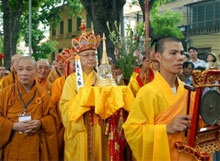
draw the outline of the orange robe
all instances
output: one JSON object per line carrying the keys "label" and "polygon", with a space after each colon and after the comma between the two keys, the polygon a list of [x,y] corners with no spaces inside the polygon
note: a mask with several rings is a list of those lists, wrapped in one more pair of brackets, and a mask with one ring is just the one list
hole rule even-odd
{"label": "orange robe", "polygon": [[0,78],[0,92],[2,88],[2,83],[4,79],[4,77]]}
{"label": "orange robe", "polygon": [[[11,160],[21,160],[38,161],[42,160],[47,161],[54,161],[58,160],[58,149],[57,145],[56,124],[57,116],[52,104],[50,97],[46,90],[42,88],[35,84],[27,94],[19,82],[16,83],[5,88],[0,92],[0,155],[0,160],[6,161]],[[31,114],[33,120],[41,120],[41,128],[37,132],[30,136],[18,132],[13,130],[13,124],[18,121],[18,115],[24,111],[23,104],[18,95],[17,89],[19,89],[23,98],[24,102],[27,103],[33,96],[36,90],[36,95],[33,100],[29,105],[26,111]]]}
{"label": "orange robe", "polygon": [[52,91],[51,96],[51,97],[53,104],[57,104],[59,101],[61,97],[63,87],[65,82],[66,76],[63,76],[55,80],[53,84],[52,83],[51,93]]}
{"label": "orange robe", "polygon": [[37,84],[47,90],[50,95],[51,95],[51,86],[52,86],[50,82],[46,79],[40,82],[36,79],[38,78],[35,79]]}
{"label": "orange robe", "polygon": [[5,88],[5,87],[14,83],[17,81],[17,76],[16,72],[12,71],[9,75],[5,76],[2,81],[1,89]]}
{"label": "orange robe", "polygon": [[56,81],[52,84],[51,93],[51,99],[56,109],[58,116],[58,139],[59,153],[59,157],[60,159],[58,160],[63,160],[64,156],[64,131],[65,129],[62,122],[61,114],[59,108],[59,101],[61,97],[63,88],[65,81],[66,76],[63,76],[59,78],[55,80]]}
{"label": "orange robe", "polygon": [[62,76],[58,71],[57,68],[53,68],[55,69],[51,70],[47,78],[47,79],[51,84],[58,78]]}

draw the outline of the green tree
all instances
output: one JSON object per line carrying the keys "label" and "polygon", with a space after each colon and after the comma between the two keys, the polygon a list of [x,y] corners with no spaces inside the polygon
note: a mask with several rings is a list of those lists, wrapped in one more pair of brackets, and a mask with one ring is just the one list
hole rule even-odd
{"label": "green tree", "polygon": [[[49,53],[50,54],[55,51],[55,47],[58,43],[54,41],[48,41],[45,43],[41,43],[41,42],[45,37],[44,32],[42,29],[43,26],[45,28],[50,25],[53,30],[61,20],[60,13],[62,8],[57,6],[61,6],[65,3],[67,7],[68,5],[70,15],[73,16],[77,14],[81,11],[82,7],[82,6],[79,0],[69,0],[63,1],[63,3],[62,4],[60,0],[48,0],[48,1],[44,3],[39,7],[32,10],[32,48],[33,52],[32,56],[37,60],[40,58],[47,58]],[[26,43],[28,43],[28,30],[26,26],[28,25],[28,13],[24,13],[20,21],[22,28],[20,32],[21,36],[23,36],[25,40]],[[50,45],[47,48],[46,45]],[[39,26],[41,26],[42,27],[40,29]]]}
{"label": "green tree", "polygon": [[0,53],[3,53],[3,36],[0,36]]}
{"label": "green tree", "polygon": [[[149,13],[150,17],[149,26],[149,34],[152,39],[156,38],[154,37],[166,36],[170,35],[171,36],[175,36],[181,39],[183,38],[183,35],[179,28],[177,27],[180,22],[181,22],[182,18],[182,15],[183,14],[172,11],[168,11],[161,13],[158,11],[158,7],[162,5],[163,4],[170,2],[170,0],[149,0]],[[145,19],[145,0],[138,0],[143,13],[144,21]]]}
{"label": "green tree", "polygon": [[[28,0],[1,0],[1,10],[3,14],[3,23],[4,41],[4,45],[3,43],[4,49],[4,61],[7,69],[9,69],[10,68],[11,56],[15,54],[16,52],[16,46],[19,38],[19,34],[20,28],[19,21],[21,17],[22,13],[27,12],[28,10]],[[46,0],[32,0],[32,6],[35,7],[39,7],[41,3],[45,1]]]}
{"label": "green tree", "polygon": [[184,38],[183,34],[177,26],[182,20],[182,15],[183,14],[170,11],[167,11],[163,13],[162,14],[158,13],[151,14],[150,20],[151,18],[151,23],[153,30],[154,34],[156,37],[167,36],[172,36],[176,37],[180,39],[182,39]]}

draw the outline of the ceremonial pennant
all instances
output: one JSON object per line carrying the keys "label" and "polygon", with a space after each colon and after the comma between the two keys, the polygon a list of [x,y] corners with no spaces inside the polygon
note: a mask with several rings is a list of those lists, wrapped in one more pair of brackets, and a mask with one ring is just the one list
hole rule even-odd
{"label": "ceremonial pennant", "polygon": [[82,68],[80,60],[80,56],[78,55],[76,55],[75,60],[76,75],[76,81],[78,90],[79,89],[84,86],[83,75]]}

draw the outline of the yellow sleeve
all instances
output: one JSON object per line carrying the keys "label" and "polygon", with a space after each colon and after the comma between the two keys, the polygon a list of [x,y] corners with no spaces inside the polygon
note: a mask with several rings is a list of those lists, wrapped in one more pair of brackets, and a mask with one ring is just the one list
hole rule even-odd
{"label": "yellow sleeve", "polygon": [[138,75],[138,73],[134,72],[133,72],[128,85],[129,86],[131,90],[135,97],[137,93],[140,88],[140,87],[136,79],[136,78]]}
{"label": "yellow sleeve", "polygon": [[145,160],[154,161],[170,161],[170,155],[168,138],[166,130],[166,124],[159,124],[155,125],[154,122],[155,115],[159,114],[160,108],[159,110],[160,106],[165,106],[158,99],[157,93],[150,89],[146,87],[141,88],[140,91],[135,99],[134,103],[129,114],[128,118],[123,126],[125,134],[126,139],[132,150],[134,156],[136,160],[141,161],[147,161]]}
{"label": "yellow sleeve", "polygon": [[[80,114],[74,105],[77,100],[77,88],[76,84],[75,73],[74,73],[67,77],[67,78],[64,85],[63,90],[60,101],[59,102],[59,107],[61,114],[63,124],[65,128],[64,138],[65,142],[65,160],[86,160],[87,156],[83,154],[87,154],[87,145],[86,136],[87,136],[83,119],[82,114]],[[76,114],[78,117],[78,119],[73,121],[72,116],[75,116]]]}
{"label": "yellow sleeve", "polygon": [[[63,124],[65,128],[71,126],[71,128],[77,128],[74,130],[77,130],[79,127],[82,131],[81,127],[76,126],[78,125],[74,125],[82,115],[86,112],[90,110],[90,107],[78,106],[76,106],[80,100],[89,99],[85,97],[86,98],[79,97],[77,90],[75,75],[75,73],[66,78],[64,85],[60,101],[59,102],[59,107],[61,114]],[[79,90],[84,90],[84,87],[83,87]]]}
{"label": "yellow sleeve", "polygon": [[74,101],[77,93],[75,80],[74,75],[70,75],[66,80],[64,85],[63,90],[59,104],[59,106],[62,118],[63,123],[65,127],[66,127],[69,122],[69,118],[70,108],[71,105]]}

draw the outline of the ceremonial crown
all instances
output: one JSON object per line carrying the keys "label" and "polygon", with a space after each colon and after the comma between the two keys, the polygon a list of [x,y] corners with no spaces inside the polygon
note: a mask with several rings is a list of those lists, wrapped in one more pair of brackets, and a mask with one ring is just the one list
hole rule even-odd
{"label": "ceremonial crown", "polygon": [[73,52],[79,53],[86,50],[96,50],[101,40],[100,36],[98,34],[97,36],[91,32],[86,33],[86,24],[84,20],[83,19],[80,27],[81,32],[82,32],[80,36],[76,38],[72,39],[72,48]]}
{"label": "ceremonial crown", "polygon": [[70,60],[74,60],[75,55],[74,55],[73,51],[67,48],[64,48],[61,53],[57,55],[57,60],[59,61],[63,61],[61,62],[66,63],[70,61]]}

